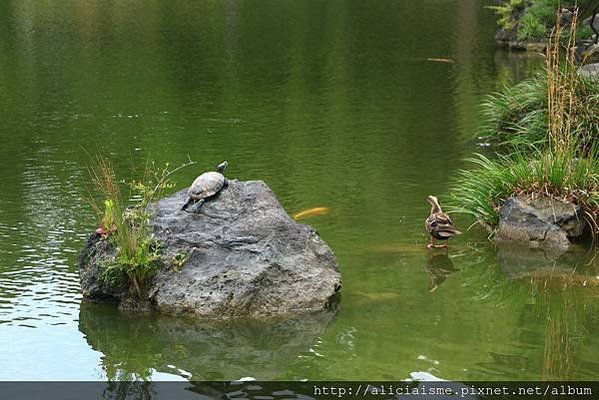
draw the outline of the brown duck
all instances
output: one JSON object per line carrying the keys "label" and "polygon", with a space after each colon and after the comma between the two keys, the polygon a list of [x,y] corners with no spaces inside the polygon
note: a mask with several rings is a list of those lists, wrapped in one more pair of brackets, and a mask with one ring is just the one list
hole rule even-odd
{"label": "brown duck", "polygon": [[[427,246],[430,248],[436,247],[434,239],[447,241],[450,238],[461,233],[456,230],[451,219],[447,214],[443,212],[437,198],[433,195],[429,195],[427,200],[431,206],[431,212],[425,223],[425,228],[431,236],[431,243]],[[441,247],[448,247],[447,242]]]}

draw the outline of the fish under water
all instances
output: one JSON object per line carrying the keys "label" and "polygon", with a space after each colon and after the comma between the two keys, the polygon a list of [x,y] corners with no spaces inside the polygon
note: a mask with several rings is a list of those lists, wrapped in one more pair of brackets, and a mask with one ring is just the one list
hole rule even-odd
{"label": "fish under water", "polygon": [[454,64],[455,62],[456,61],[450,58],[428,58],[425,60],[433,62],[438,62]]}
{"label": "fish under water", "polygon": [[325,215],[329,213],[329,208],[327,207],[315,207],[297,213],[292,216],[293,220],[298,220],[314,216]]}
{"label": "fish under water", "polygon": [[370,300],[380,301],[387,300],[391,300],[396,299],[401,297],[398,293],[388,292],[364,292],[358,291],[353,293],[355,295],[366,298]]}

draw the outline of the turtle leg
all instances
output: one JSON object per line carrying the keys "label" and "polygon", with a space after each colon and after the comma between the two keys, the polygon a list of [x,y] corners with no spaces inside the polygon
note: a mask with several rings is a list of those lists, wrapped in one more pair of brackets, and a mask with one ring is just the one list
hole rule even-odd
{"label": "turtle leg", "polygon": [[194,205],[191,210],[191,213],[199,213],[201,208],[205,202],[207,200],[203,199],[199,199]]}
{"label": "turtle leg", "polygon": [[185,203],[181,209],[182,211],[186,211],[186,210],[191,204],[195,203],[195,200],[193,198],[189,197],[186,203]]}

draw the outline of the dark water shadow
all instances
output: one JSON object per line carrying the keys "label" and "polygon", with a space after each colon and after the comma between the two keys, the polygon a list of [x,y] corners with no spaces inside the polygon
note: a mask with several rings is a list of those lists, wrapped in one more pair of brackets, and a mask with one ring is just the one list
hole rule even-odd
{"label": "dark water shadow", "polygon": [[[277,379],[286,368],[303,352],[309,351],[314,342],[334,319],[337,311],[329,310],[284,320],[259,321],[253,320],[231,322],[201,321],[157,315],[142,316],[118,312],[112,306],[83,302],[80,309],[79,329],[85,336],[88,343],[93,349],[103,353],[102,366],[109,380],[152,379],[154,371],[178,375],[190,380],[232,380],[248,377],[264,380]],[[258,370],[260,375],[255,375]]]}

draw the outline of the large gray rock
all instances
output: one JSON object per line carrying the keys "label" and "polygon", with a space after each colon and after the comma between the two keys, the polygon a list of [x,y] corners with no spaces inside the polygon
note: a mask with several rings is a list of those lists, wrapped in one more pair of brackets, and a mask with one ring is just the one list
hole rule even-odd
{"label": "large gray rock", "polygon": [[[152,306],[163,313],[173,315],[192,315],[209,318],[256,317],[293,314],[327,308],[341,287],[339,267],[332,251],[311,227],[298,223],[289,217],[267,185],[260,181],[241,182],[234,180],[229,182],[229,186],[203,205],[199,214],[180,211],[187,198],[186,189],[160,201],[155,208],[155,216],[152,221],[156,238],[163,242],[167,260],[183,253],[188,259],[180,268],[163,267],[150,284],[147,293]],[[99,249],[91,252],[95,257],[80,257],[81,284],[84,298],[100,299],[114,294],[114,290],[106,294],[97,283],[98,262],[113,253]],[[90,253],[87,247],[82,254]],[[115,298],[124,299],[116,293]]]}
{"label": "large gray rock", "polygon": [[525,196],[508,198],[500,209],[500,219],[496,234],[496,239],[502,241],[513,241],[527,243],[530,248],[539,248],[568,249],[570,245],[570,239],[582,237],[586,224],[583,215],[582,207],[571,204],[567,204],[545,197],[532,198]]}

